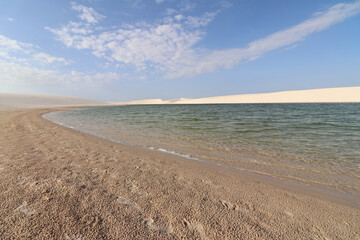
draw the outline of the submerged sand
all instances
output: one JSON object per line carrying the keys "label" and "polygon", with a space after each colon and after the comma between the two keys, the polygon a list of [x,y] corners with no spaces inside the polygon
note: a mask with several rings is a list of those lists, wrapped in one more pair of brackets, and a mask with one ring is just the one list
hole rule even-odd
{"label": "submerged sand", "polygon": [[358,199],[348,200],[303,188],[240,173],[164,153],[131,147],[115,143],[56,125],[40,116],[54,109],[0,111],[0,239],[360,239],[360,205]]}

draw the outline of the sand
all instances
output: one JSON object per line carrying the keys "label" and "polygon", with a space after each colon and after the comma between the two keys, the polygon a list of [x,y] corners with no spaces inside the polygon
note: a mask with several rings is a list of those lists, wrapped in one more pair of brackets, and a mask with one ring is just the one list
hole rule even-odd
{"label": "sand", "polygon": [[0,93],[0,109],[12,109],[19,108],[17,109],[30,108],[39,108],[61,106],[79,106],[100,105],[108,105],[108,103],[81,98],[71,97],[52,95],[30,94],[24,94],[4,93]]}
{"label": "sand", "polygon": [[360,239],[360,203],[358,199],[352,201],[267,179],[229,170],[164,153],[127,146],[115,143],[54,124],[40,116],[45,113],[65,108],[49,109],[18,109],[0,111],[0,239]]}
{"label": "sand", "polygon": [[232,103],[329,103],[356,102],[360,102],[360,87],[345,87],[341,88],[334,88],[318,89],[294,91],[275,92],[271,93],[249,94],[245,94],[211,97],[206,98],[190,99],[184,98],[172,100],[152,99],[132,101],[120,104],[209,104]]}

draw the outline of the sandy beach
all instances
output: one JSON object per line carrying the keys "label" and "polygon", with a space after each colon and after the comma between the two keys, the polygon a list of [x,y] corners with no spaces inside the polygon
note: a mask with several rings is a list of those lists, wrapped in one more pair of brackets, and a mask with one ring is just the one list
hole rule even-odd
{"label": "sandy beach", "polygon": [[0,213],[0,239],[7,239],[356,239],[360,238],[360,205],[358,199],[346,199],[268,179],[245,174],[164,153],[122,145],[57,125],[41,117],[42,114],[65,108],[23,109],[1,110],[0,115]]}
{"label": "sandy beach", "polygon": [[207,240],[360,240],[360,50],[359,46],[360,0],[312,1],[264,1],[126,0],[40,1],[2,1],[0,33],[0,240],[140,240],[144,239]]}
{"label": "sandy beach", "polygon": [[23,109],[36,109],[50,107],[73,106],[104,105],[109,105],[104,102],[86,99],[74,97],[62,96],[55,95],[35,94],[26,94],[4,93],[0,93],[0,110]]}

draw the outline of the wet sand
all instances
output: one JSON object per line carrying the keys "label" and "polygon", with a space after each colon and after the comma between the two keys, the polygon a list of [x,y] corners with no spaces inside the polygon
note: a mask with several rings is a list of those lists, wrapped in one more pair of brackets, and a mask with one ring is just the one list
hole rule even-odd
{"label": "wet sand", "polygon": [[0,112],[0,239],[360,239],[360,201],[356,198],[351,200],[299,187],[198,162],[168,154],[118,144],[54,124],[40,116],[56,109],[38,109],[36,110],[4,110]]}

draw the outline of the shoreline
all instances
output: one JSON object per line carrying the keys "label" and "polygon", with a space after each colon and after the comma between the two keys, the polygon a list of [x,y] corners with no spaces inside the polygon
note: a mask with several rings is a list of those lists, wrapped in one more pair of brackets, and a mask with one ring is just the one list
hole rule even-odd
{"label": "shoreline", "polygon": [[[193,238],[211,239],[240,236],[244,238],[271,238],[275,236],[286,239],[314,237],[346,238],[359,236],[360,217],[359,202],[350,204],[322,193],[315,193],[308,190],[273,182],[224,169],[170,154],[132,147],[116,143],[50,122],[41,116],[46,112],[71,109],[75,108],[55,108],[39,110],[17,110],[0,112],[1,122],[4,127],[1,131],[0,166],[1,171],[0,196],[2,203],[0,212],[6,218],[0,221],[0,236],[29,236],[36,233],[40,236],[68,237],[81,235],[88,238],[121,236],[125,239],[144,236],[162,239],[186,237]],[[78,211],[71,206],[76,203],[86,204]],[[339,226],[339,220],[348,224]],[[75,218],[71,210],[77,211]],[[23,232],[25,227],[30,227],[28,231]],[[45,229],[40,231],[39,224]],[[35,222],[39,219],[45,223]]]}
{"label": "shoreline", "polygon": [[[276,183],[285,188],[290,189],[294,187],[302,191],[309,191],[309,193],[318,196],[327,198],[344,205],[360,209],[360,201],[358,200],[358,196],[352,194],[339,191],[319,186],[309,185],[296,181],[289,179],[278,178],[274,176],[268,175],[264,173],[259,173],[224,165],[213,161],[201,159],[196,158],[189,155],[184,155],[174,152],[169,151],[165,149],[149,149],[145,147],[138,146],[122,141],[122,142],[114,140],[109,139],[105,137],[81,130],[74,127],[67,126],[61,123],[58,123],[49,119],[44,116],[45,115],[52,112],[58,112],[56,111],[52,111],[41,115],[41,117],[52,123],[56,124],[62,127],[66,128],[98,138],[104,139],[104,140],[132,148],[138,148],[150,152],[156,152],[178,157],[193,161],[197,161],[215,168],[220,168],[226,171],[229,171],[237,173],[241,175],[245,175],[253,177],[256,179],[267,181],[271,184]],[[78,107],[60,111],[70,111],[79,109],[84,107]]]}
{"label": "shoreline", "polygon": [[[269,164],[274,159],[285,159],[290,155],[277,155],[269,156],[265,154],[257,152],[245,152],[239,151],[237,156],[240,162],[228,164],[227,161],[222,161],[215,156],[211,156],[211,149],[209,154],[186,151],[191,149],[177,149],[169,143],[168,145],[159,143],[152,144],[152,138],[148,141],[144,141],[134,138],[128,139],[126,134],[123,136],[119,133],[122,138],[110,137],[98,131],[92,131],[87,128],[82,128],[83,123],[69,122],[61,118],[47,116],[45,113],[42,117],[55,124],[110,141],[132,147],[137,147],[151,151],[161,152],[166,154],[173,155],[199,162],[224,169],[228,171],[233,171],[253,176],[265,180],[269,180],[273,182],[279,182],[291,186],[296,186],[302,189],[311,191],[324,193],[330,195],[334,198],[343,199],[350,202],[349,204],[353,206],[357,205],[360,192],[355,177],[354,177],[352,186],[348,181],[347,185],[343,185],[346,183],[343,179],[348,175],[332,177],[331,182],[327,182],[320,178],[325,176],[325,173],[321,173],[321,176],[306,176],[308,173],[301,169],[296,172],[292,172],[292,175],[287,175],[286,169],[296,171],[296,166],[289,165]],[[262,161],[254,163],[246,159],[253,159]],[[223,155],[224,159],[228,160],[226,155]],[[140,140],[136,143],[134,140]],[[328,168],[327,172],[331,172]],[[219,152],[214,153],[219,155]],[[75,108],[70,110],[77,110]],[[267,163],[261,163],[265,161]]]}

